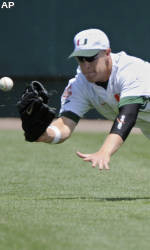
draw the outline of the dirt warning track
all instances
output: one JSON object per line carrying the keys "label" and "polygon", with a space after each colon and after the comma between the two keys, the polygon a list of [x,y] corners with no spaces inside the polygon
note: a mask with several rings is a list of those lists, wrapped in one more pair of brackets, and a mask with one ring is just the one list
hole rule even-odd
{"label": "dirt warning track", "polygon": [[[111,128],[113,122],[112,121],[100,120],[101,119],[93,120],[89,120],[83,119],[81,120],[80,120],[75,130],[75,131],[86,132],[109,132]],[[0,118],[0,129],[3,130],[20,130],[22,129],[21,124],[21,120],[17,118]],[[137,133],[135,134],[141,133],[140,129],[134,128],[132,129],[132,133]]]}

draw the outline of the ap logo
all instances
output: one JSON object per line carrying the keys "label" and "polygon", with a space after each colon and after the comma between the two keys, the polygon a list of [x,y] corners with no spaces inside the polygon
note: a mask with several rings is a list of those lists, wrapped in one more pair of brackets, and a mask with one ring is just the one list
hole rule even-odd
{"label": "ap logo", "polygon": [[2,9],[6,9],[5,8],[9,9],[15,6],[15,3],[13,2],[6,2],[4,1],[1,6]]}

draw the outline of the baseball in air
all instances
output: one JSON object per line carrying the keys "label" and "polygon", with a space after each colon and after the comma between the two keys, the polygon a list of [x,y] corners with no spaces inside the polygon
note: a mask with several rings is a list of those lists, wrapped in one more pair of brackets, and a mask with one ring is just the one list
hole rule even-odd
{"label": "baseball in air", "polygon": [[14,84],[12,79],[9,77],[2,77],[0,80],[0,89],[3,91],[10,91],[12,88]]}

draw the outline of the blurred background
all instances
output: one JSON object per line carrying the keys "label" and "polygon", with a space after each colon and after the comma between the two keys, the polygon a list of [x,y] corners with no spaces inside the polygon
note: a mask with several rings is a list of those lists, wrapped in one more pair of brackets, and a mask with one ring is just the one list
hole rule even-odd
{"label": "blurred background", "polygon": [[[56,107],[58,113],[60,106],[60,98],[64,88],[67,85],[69,78],[73,77],[76,71],[76,62],[72,59],[68,60],[68,55],[73,51],[73,38],[76,33],[84,29],[91,28],[100,28],[107,34],[110,39],[112,51],[118,52],[123,50],[130,54],[141,58],[150,61],[150,51],[149,47],[150,41],[150,20],[149,16],[150,2],[145,0],[138,0],[134,1],[128,0],[124,1],[116,0],[111,1],[99,0],[92,1],[88,0],[84,1],[56,0],[14,0],[15,6],[11,8],[0,8],[0,77],[7,76],[12,77],[15,83],[13,90],[7,93],[0,91],[0,117],[18,117],[17,109],[15,105],[19,97],[28,83],[33,80],[39,80],[44,84],[47,89],[53,93],[50,104]],[[95,111],[90,111],[85,118],[96,118],[100,116]],[[0,7],[4,1],[1,0],[0,0]],[[10,1],[5,1],[7,4]]]}

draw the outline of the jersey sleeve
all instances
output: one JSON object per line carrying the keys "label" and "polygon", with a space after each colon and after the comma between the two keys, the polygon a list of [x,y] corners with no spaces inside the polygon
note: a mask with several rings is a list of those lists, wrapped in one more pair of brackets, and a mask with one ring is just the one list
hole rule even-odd
{"label": "jersey sleeve", "polygon": [[120,99],[119,104],[119,108],[121,108],[123,106],[130,104],[141,104],[141,106],[144,106],[146,102],[147,101],[145,97],[141,96],[128,96],[130,97],[125,97]]}
{"label": "jersey sleeve", "polygon": [[59,114],[59,116],[64,116],[69,118],[75,121],[76,122],[78,122],[80,118],[82,118],[86,112],[90,109],[90,103],[87,96],[87,90],[86,85],[80,76],[76,76],[76,77],[70,80],[62,95],[61,100],[61,108]]}

